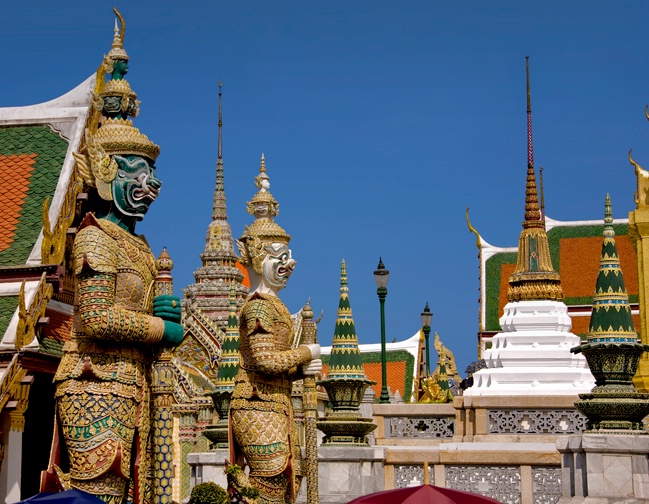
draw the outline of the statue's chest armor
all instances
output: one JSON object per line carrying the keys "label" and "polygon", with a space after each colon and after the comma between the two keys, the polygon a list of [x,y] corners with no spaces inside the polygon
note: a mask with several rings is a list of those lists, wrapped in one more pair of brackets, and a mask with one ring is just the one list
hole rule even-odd
{"label": "statue's chest armor", "polygon": [[289,312],[283,302],[279,298],[273,297],[268,297],[273,306],[276,315],[273,321],[273,330],[275,341],[276,350],[282,351],[290,349],[293,337],[293,331],[292,320]]}
{"label": "statue's chest armor", "polygon": [[157,272],[154,257],[148,248],[134,239],[127,237],[116,240],[118,260],[115,293],[115,304],[120,307],[147,312],[151,312],[153,297],[153,282]]}

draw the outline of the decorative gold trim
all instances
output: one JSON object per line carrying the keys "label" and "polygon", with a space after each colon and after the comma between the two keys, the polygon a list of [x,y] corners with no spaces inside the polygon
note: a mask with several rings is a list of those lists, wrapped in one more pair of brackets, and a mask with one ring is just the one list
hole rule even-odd
{"label": "decorative gold trim", "polygon": [[46,282],[46,273],[43,273],[38,287],[35,293],[34,298],[29,308],[26,307],[25,294],[25,289],[26,281],[24,280],[21,285],[19,295],[19,303],[18,307],[19,311],[18,326],[16,332],[15,344],[16,350],[19,350],[33,341],[36,335],[36,325],[38,321],[45,313],[47,303],[53,294],[53,287]]}
{"label": "decorative gold trim", "polygon": [[22,368],[18,362],[19,355],[15,353],[0,382],[0,412],[3,409],[13,394],[15,389],[19,386],[26,374],[26,370]]}
{"label": "decorative gold trim", "polygon": [[[24,432],[24,414],[28,406],[30,386],[31,388],[32,378],[27,376],[27,371],[19,364],[19,355],[15,354],[5,371],[0,383],[0,411],[4,410],[10,400],[16,401],[9,413],[10,419],[10,430]],[[0,451],[0,464],[4,455],[4,446]]]}
{"label": "decorative gold trim", "polygon": [[68,230],[72,224],[76,215],[77,197],[83,190],[83,185],[78,175],[75,169],[69,183],[61,209],[55,225],[52,228],[49,218],[49,208],[50,200],[48,197],[43,204],[42,212],[43,228],[43,240],[41,246],[41,260],[42,264],[61,264],[64,260],[66,245],[66,239]]}
{"label": "decorative gold trim", "polygon": [[469,218],[469,214],[470,206],[467,206],[465,213],[466,220],[469,231],[470,232],[475,234],[476,238],[476,245],[479,250],[481,250],[481,238],[479,234],[475,228],[472,225]]}

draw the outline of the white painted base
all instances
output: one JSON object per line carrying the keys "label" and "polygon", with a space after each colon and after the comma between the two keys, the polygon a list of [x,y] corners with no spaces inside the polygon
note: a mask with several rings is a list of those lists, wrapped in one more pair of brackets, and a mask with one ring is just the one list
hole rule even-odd
{"label": "white painted base", "polygon": [[503,332],[498,334],[491,339],[492,347],[485,351],[484,358],[488,367],[474,374],[474,385],[465,391],[463,395],[474,396],[523,395],[573,395],[588,392],[594,387],[595,381],[582,354],[571,354],[570,349],[580,344],[580,338],[569,332],[571,328],[571,320],[567,312],[567,306],[562,302],[540,300],[511,302],[506,305],[500,321]]}

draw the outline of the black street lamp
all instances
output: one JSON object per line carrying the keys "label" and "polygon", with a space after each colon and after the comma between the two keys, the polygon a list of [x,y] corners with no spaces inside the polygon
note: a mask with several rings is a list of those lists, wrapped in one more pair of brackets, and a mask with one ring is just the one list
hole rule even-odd
{"label": "black street lamp", "polygon": [[387,285],[389,277],[389,270],[386,269],[380,258],[377,268],[374,273],[374,276],[377,287],[377,293],[380,303],[381,329],[381,353],[382,375],[382,383],[381,394],[379,399],[379,403],[390,403],[387,385],[387,374],[386,369],[387,361],[386,346],[385,323],[385,312],[384,307],[387,294]]}
{"label": "black street lamp", "polygon": [[426,365],[426,376],[430,376],[430,362],[429,341],[429,337],[431,330],[430,324],[431,324],[433,315],[430,310],[428,303],[427,301],[425,307],[421,315],[422,328],[424,333],[425,339],[425,347],[426,355],[425,353]]}

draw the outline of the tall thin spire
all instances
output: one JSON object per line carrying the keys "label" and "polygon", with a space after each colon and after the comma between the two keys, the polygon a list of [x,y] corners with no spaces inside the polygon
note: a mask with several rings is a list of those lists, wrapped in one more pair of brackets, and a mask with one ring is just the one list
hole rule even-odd
{"label": "tall thin spire", "polygon": [[222,151],[222,82],[218,82],[219,105],[218,112],[218,146],[216,168],[216,182],[213,199],[212,221],[207,228],[205,247],[201,256],[202,266],[194,272],[195,283],[188,286],[185,292],[186,300],[184,305],[199,309],[206,315],[216,322],[220,329],[226,331],[230,309],[230,288],[234,285],[237,310],[241,307],[248,291],[247,287],[243,284],[244,274],[237,266],[238,258],[234,250],[231,229],[227,221],[226,202],[224,183],[224,171]]}
{"label": "tall thin spire", "polygon": [[599,271],[593,301],[593,305],[588,335],[588,341],[599,342],[636,342],[637,338],[622,272],[618,253],[616,247],[610,196],[607,193],[605,203],[605,212],[602,250]]}
{"label": "tall thin spire", "polygon": [[533,140],[532,142],[532,121],[531,98],[530,84],[529,69],[529,56],[526,56],[526,71],[527,93],[527,125],[528,147],[528,167],[534,167]]}
{"label": "tall thin spire", "polygon": [[527,109],[527,131],[528,149],[526,190],[525,203],[525,219],[522,224],[523,230],[520,234],[516,267],[509,279],[508,300],[513,301],[542,300],[563,300],[559,274],[553,269],[547,236],[543,219],[540,208],[534,168],[531,113],[531,97],[529,71],[529,57],[526,57]]}
{"label": "tall thin spire", "polygon": [[531,89],[530,87],[529,64],[529,57],[526,55],[526,79],[527,101],[527,164],[528,168],[526,190],[525,219],[524,227],[538,227],[542,221],[535,176],[532,131]]}
{"label": "tall thin spire", "polygon": [[218,92],[219,100],[218,124],[218,149],[217,160],[222,160],[222,81],[219,81],[218,85],[219,89],[219,94]]}
{"label": "tall thin spire", "polygon": [[218,84],[219,90],[218,133],[218,147],[216,173],[216,182],[213,205],[212,220],[227,220],[226,201],[224,187],[224,177],[222,151],[222,84],[221,80]]}

